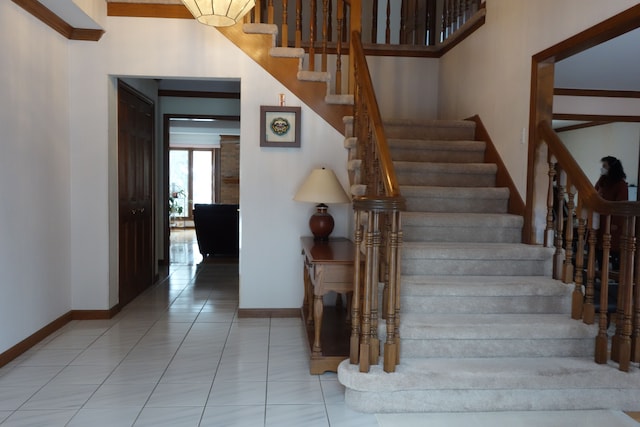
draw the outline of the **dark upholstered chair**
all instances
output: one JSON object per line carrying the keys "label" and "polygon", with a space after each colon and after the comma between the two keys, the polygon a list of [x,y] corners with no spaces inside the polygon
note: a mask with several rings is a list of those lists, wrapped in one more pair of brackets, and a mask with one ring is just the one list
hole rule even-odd
{"label": "dark upholstered chair", "polygon": [[221,255],[230,256],[238,256],[239,252],[239,204],[195,204],[193,212],[194,224],[200,253],[205,257]]}

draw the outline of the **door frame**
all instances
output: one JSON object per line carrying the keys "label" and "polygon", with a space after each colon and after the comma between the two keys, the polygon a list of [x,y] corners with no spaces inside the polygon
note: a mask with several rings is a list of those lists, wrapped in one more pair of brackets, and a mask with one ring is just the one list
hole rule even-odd
{"label": "door frame", "polygon": [[536,159],[541,140],[537,130],[537,125],[541,120],[553,120],[554,71],[555,63],[633,30],[640,28],[640,4],[628,9],[532,56],[528,151],[526,197],[526,208],[524,220],[523,235],[524,242],[530,244],[537,244],[534,225],[535,217],[535,205],[542,199],[535,194],[535,175],[542,162],[546,164],[546,159]]}
{"label": "door frame", "polygon": [[240,121],[240,116],[234,115],[212,115],[167,113],[163,115],[162,119],[163,125],[162,131],[163,135],[163,171],[162,184],[165,191],[163,191],[163,223],[164,235],[163,256],[165,265],[170,265],[170,235],[169,212],[169,195],[167,190],[169,187],[169,161],[170,139],[170,123],[171,119],[208,119],[232,121]]}

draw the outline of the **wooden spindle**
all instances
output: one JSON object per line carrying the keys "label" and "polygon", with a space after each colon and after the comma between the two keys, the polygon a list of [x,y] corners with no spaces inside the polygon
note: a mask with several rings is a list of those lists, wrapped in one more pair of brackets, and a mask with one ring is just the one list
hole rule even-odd
{"label": "wooden spindle", "polygon": [[401,265],[402,258],[399,253],[403,242],[403,237],[401,217],[400,212],[397,212],[397,227],[398,231],[397,236],[397,243],[396,268],[396,275],[395,298],[396,305],[395,310],[395,335],[397,343],[396,360],[396,365],[400,364],[401,352],[400,332],[399,331],[400,327],[401,293],[401,279],[400,279],[402,270]]}
{"label": "wooden spindle", "polygon": [[296,15],[295,44],[295,48],[301,48],[302,32],[302,0],[296,0]]}
{"label": "wooden spindle", "polygon": [[253,10],[254,12],[254,23],[262,23],[262,19],[261,14],[263,5],[262,4],[262,0],[256,0],[256,4]]}
{"label": "wooden spindle", "polygon": [[554,183],[556,175],[556,158],[550,155],[548,162],[549,167],[548,174],[547,205],[546,225],[544,237],[544,247],[552,247],[554,243],[554,225],[553,221],[554,217],[554,205],[555,201],[554,192]]}
{"label": "wooden spindle", "polygon": [[371,39],[371,43],[373,44],[377,44],[378,40],[377,39],[377,32],[378,16],[379,0],[372,0],[372,20]]}
{"label": "wooden spindle", "polygon": [[367,225],[367,229],[365,235],[365,269],[364,286],[362,298],[363,299],[361,329],[361,337],[359,355],[360,353],[359,368],[360,372],[369,372],[371,359],[371,293],[374,291],[373,284],[375,272],[373,269],[373,251],[374,229],[374,216],[372,212],[368,212]]}
{"label": "wooden spindle", "polygon": [[268,0],[267,7],[267,23],[269,24],[273,24],[274,22],[274,9],[273,0]]}
{"label": "wooden spindle", "polygon": [[563,267],[563,279],[564,283],[569,283],[573,282],[574,269],[573,260],[573,244],[574,224],[573,219],[574,217],[575,201],[574,197],[576,192],[574,185],[568,185],[567,188],[568,189],[567,194],[568,198],[567,205],[567,214],[565,232],[565,259]]}
{"label": "wooden spindle", "polygon": [[635,363],[640,363],[640,244],[638,244],[638,239],[640,236],[640,221],[636,219],[636,225],[635,230],[636,244],[635,261],[633,295],[633,317],[631,343],[631,361]]}
{"label": "wooden spindle", "polygon": [[311,0],[310,7],[311,14],[310,19],[310,35],[309,54],[309,71],[315,71],[315,49],[316,31],[317,9],[317,5],[316,0]]}
{"label": "wooden spindle", "polygon": [[589,211],[587,218],[587,232],[588,242],[587,273],[585,291],[585,298],[583,308],[583,322],[586,324],[593,324],[595,320],[594,288],[595,282],[595,262],[597,239],[597,221],[598,215],[592,211]]}
{"label": "wooden spindle", "polygon": [[344,8],[344,0],[338,0],[337,7],[337,33],[336,56],[335,90],[336,94],[342,94],[342,89],[341,85],[342,81],[342,48],[343,26],[344,14],[343,16]]}
{"label": "wooden spindle", "polygon": [[390,2],[392,0],[387,0],[386,11],[386,16],[385,37],[385,42],[386,44],[390,44],[391,36],[391,29],[390,31],[391,23],[390,17],[391,13],[391,9]]}
{"label": "wooden spindle", "polygon": [[371,331],[370,362],[373,366],[378,364],[380,353],[380,341],[378,337],[378,319],[379,293],[378,286],[380,275],[380,252],[382,240],[380,230],[380,212],[375,211],[368,213],[374,217],[373,247],[372,256],[372,269],[373,275],[371,285],[372,285],[371,294]]}
{"label": "wooden spindle", "polygon": [[389,268],[388,277],[388,288],[386,298],[386,330],[387,336],[384,348],[384,358],[383,367],[385,372],[395,372],[395,368],[398,357],[398,350],[396,332],[396,286],[398,286],[398,278],[399,272],[397,268],[399,241],[399,211],[394,211],[391,215],[391,228],[389,238],[389,250],[387,263]]}
{"label": "wooden spindle", "polygon": [[288,47],[289,43],[288,38],[288,0],[282,0],[282,13],[281,36],[281,47]]}
{"label": "wooden spindle", "polygon": [[355,230],[354,243],[355,247],[354,264],[353,294],[351,306],[351,325],[350,348],[350,363],[356,365],[359,361],[360,331],[360,315],[361,293],[361,285],[362,281],[361,274],[361,245],[363,236],[362,213],[360,210],[355,210]]}
{"label": "wooden spindle", "polygon": [[[356,32],[360,33],[362,26],[361,19],[362,21],[362,5],[361,0],[350,0],[349,17],[349,37],[351,38],[353,33]],[[350,59],[349,64],[349,80],[348,78],[349,86],[349,93],[354,93],[356,81],[355,74],[355,61]]]}
{"label": "wooden spindle", "polygon": [[327,69],[327,52],[328,30],[328,6],[329,0],[322,0],[322,34],[321,57],[321,71],[326,73]]}
{"label": "wooden spindle", "polygon": [[553,270],[553,277],[556,279],[562,279],[564,256],[562,247],[563,243],[564,217],[564,198],[566,182],[566,173],[561,170],[559,174],[556,197],[557,197],[556,215],[555,248]]}
{"label": "wooden spindle", "polygon": [[[626,251],[628,250],[627,234],[628,232],[626,218],[623,218],[622,233],[618,243],[619,265],[617,295],[615,313],[615,332],[612,338],[611,347],[611,360],[620,363],[620,350],[621,338],[623,334],[624,306],[624,289],[628,280],[625,276],[628,272]],[[619,227],[620,221],[620,217],[612,217],[612,222]],[[620,229],[617,234],[620,235]],[[609,258],[606,258],[608,264]],[[613,241],[612,248],[613,249]]]}
{"label": "wooden spindle", "polygon": [[328,0],[328,15],[327,19],[328,25],[328,31],[327,40],[328,42],[332,42],[333,38],[333,4],[332,0]]}
{"label": "wooden spindle", "polygon": [[573,319],[581,319],[583,315],[583,308],[584,296],[582,292],[583,280],[584,254],[584,247],[587,216],[587,212],[582,209],[582,200],[578,197],[578,207],[577,211],[578,215],[577,241],[576,252],[575,277],[574,291],[572,297],[572,313],[571,315]]}
{"label": "wooden spindle", "polygon": [[608,302],[608,283],[609,269],[608,260],[611,244],[611,215],[603,216],[604,222],[603,227],[602,244],[603,248],[601,264],[600,268],[601,272],[600,306],[599,311],[599,330],[596,338],[595,353],[595,362],[599,364],[607,363],[608,357],[608,336],[607,332]]}
{"label": "wooden spindle", "polygon": [[[624,283],[621,289],[619,289],[619,300],[622,306],[622,322],[621,333],[619,339],[619,370],[626,372],[630,370],[631,352],[632,318],[633,318],[633,272],[635,263],[634,259],[636,247],[635,234],[635,217],[625,217],[625,221],[623,231],[626,237],[626,249],[623,254],[625,258],[625,268]],[[616,322],[621,322],[619,317]]]}
{"label": "wooden spindle", "polygon": [[407,14],[408,10],[407,4],[407,0],[401,0],[400,22],[399,43],[402,44],[407,44],[407,22],[408,18]]}

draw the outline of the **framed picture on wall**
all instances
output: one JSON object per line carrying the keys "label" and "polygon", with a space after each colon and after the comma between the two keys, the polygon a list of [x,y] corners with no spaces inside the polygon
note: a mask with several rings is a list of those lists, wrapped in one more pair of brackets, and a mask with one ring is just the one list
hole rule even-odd
{"label": "framed picture on wall", "polygon": [[300,147],[300,121],[301,107],[269,106],[260,106],[260,147]]}

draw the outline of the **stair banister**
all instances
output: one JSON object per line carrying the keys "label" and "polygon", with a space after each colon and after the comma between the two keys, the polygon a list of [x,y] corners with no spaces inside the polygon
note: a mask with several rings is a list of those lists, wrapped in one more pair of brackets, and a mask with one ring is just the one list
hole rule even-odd
{"label": "stair banister", "polygon": [[[356,222],[356,254],[354,258],[359,266],[359,259],[363,259],[363,269],[356,268],[354,275],[354,295],[352,305],[352,331],[350,345],[350,363],[359,365],[360,372],[369,372],[370,366],[378,363],[380,352],[380,343],[378,337],[379,312],[386,321],[386,337],[383,368],[386,372],[393,372],[399,361],[399,331],[400,254],[402,235],[400,223],[400,211],[405,209],[387,141],[383,124],[361,42],[361,34],[355,30],[351,34],[351,61],[354,66],[354,134],[357,139],[359,157],[366,191],[353,199]],[[383,303],[378,302],[378,285],[380,281],[384,282]]]}
{"label": "stair banister", "polygon": [[[611,360],[618,363],[620,371],[629,371],[631,362],[636,363],[640,362],[640,254],[637,242],[640,237],[640,227],[636,218],[640,215],[640,202],[628,201],[606,201],[599,195],[578,164],[553,129],[548,121],[543,121],[538,124],[539,139],[548,147],[549,161],[549,177],[547,209],[552,202],[553,180],[557,175],[557,210],[552,231],[547,223],[546,244],[550,244],[552,236],[555,232],[556,256],[565,248],[565,256],[554,257],[554,278],[561,278],[567,283],[575,280],[572,302],[572,317],[580,319],[589,324],[595,321],[594,293],[596,238],[597,229],[602,226],[602,260],[608,260],[612,251],[612,217],[622,218],[623,224],[619,250],[620,266],[617,278],[618,292],[615,308],[616,330],[611,342]],[[608,362],[609,284],[610,278],[609,261],[601,263],[600,291],[598,321],[598,334],[595,341],[595,361],[601,365]],[[574,274],[572,251],[574,198],[577,193],[578,245],[575,265],[577,270]],[[585,293],[582,292],[584,253],[584,241],[588,242],[587,267]],[[566,226],[563,235],[563,207],[565,188],[568,193]],[[588,236],[584,238],[585,220]]]}

